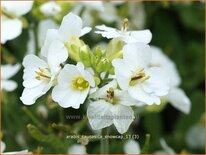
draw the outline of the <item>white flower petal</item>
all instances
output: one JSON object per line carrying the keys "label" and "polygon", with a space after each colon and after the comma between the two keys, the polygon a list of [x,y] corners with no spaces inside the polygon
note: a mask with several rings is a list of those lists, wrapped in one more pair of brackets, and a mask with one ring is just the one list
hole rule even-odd
{"label": "white flower petal", "polygon": [[172,106],[173,106],[179,110],[185,113],[185,114],[189,114],[189,113],[191,109],[191,103],[189,99],[186,95],[184,91],[182,89],[178,88],[173,88],[169,91],[168,98],[168,99]]}
{"label": "white flower petal", "polygon": [[[46,20],[41,20],[38,26],[38,40],[39,46],[42,47],[42,52],[43,53],[47,53],[46,49],[48,49],[48,47],[43,47],[42,46],[47,46],[53,41],[51,40],[55,40],[57,37],[58,32],[57,28],[59,27],[54,20],[50,19],[44,19]],[[42,55],[46,57],[46,54],[44,54]],[[44,45],[44,44],[45,41],[45,44],[48,44],[46,45]],[[45,40],[46,38],[46,41]]]}
{"label": "white flower petal", "polygon": [[1,87],[3,87],[1,89],[5,90],[9,92],[10,92],[14,91],[17,87],[17,83],[15,81],[9,80],[3,80],[2,83]]}
{"label": "white flower petal", "polygon": [[125,141],[127,142],[124,144],[124,153],[127,154],[140,154],[141,151],[140,146],[138,142],[132,139],[132,140]]}
{"label": "white flower petal", "polygon": [[72,13],[67,14],[69,15],[64,16],[63,20],[62,21],[61,25],[59,29],[59,33],[60,37],[62,40],[62,41],[66,42],[68,41],[70,37],[74,36],[79,37],[81,34],[82,25],[82,21],[80,17]]}
{"label": "white flower petal", "polygon": [[165,72],[169,75],[170,75],[170,85],[173,87],[179,86],[181,82],[181,79],[176,67],[174,63],[175,62],[172,62],[167,55],[163,53],[163,52],[160,48],[153,46],[151,46],[152,58],[151,63],[150,61],[150,66],[156,67],[160,67],[160,68],[164,69]]}
{"label": "white flower petal", "polygon": [[37,99],[46,93],[46,91],[43,91],[47,85],[47,83],[42,83],[38,86],[33,88],[24,88],[22,95],[20,98],[20,99],[23,103],[23,104],[27,105],[31,105],[35,103]]}
{"label": "white flower petal", "polygon": [[113,65],[115,70],[115,74],[119,85],[120,85],[121,89],[126,90],[128,89],[129,84],[132,74],[132,72],[131,72],[129,67],[126,65],[122,59],[114,59],[112,62]]}
{"label": "white flower petal", "polygon": [[146,80],[143,84],[142,83],[144,91],[149,92],[147,93],[151,93],[151,92],[158,96],[164,96],[168,94],[170,87],[170,82],[169,84],[170,80],[168,74],[165,73],[161,68],[157,67],[152,67],[147,70],[145,70],[145,74],[150,77],[148,78],[150,79]]}
{"label": "white flower petal", "polygon": [[58,30],[56,29],[48,29],[46,34],[46,38],[43,46],[41,49],[41,55],[45,57],[47,57],[47,56],[49,49],[50,45],[54,40],[58,39]]}
{"label": "white flower petal", "polygon": [[84,103],[86,99],[88,94],[89,94],[89,88],[85,90],[80,92],[80,95],[75,105],[74,103],[72,106],[74,109],[79,109],[81,103],[82,105]]}
{"label": "white flower petal", "polygon": [[126,64],[135,72],[139,69],[145,68],[149,63],[151,60],[151,56],[152,56],[149,45],[148,45],[141,43],[130,43],[132,44],[128,44],[123,47],[123,59]]}
{"label": "white flower petal", "polygon": [[81,29],[81,32],[80,37],[83,36],[91,31],[93,29],[90,27],[83,27],[85,28]]}
{"label": "white flower petal", "polygon": [[1,42],[2,44],[6,43],[6,41],[15,39],[17,37],[21,34],[23,25],[21,21],[18,19],[10,19],[1,17]]}
{"label": "white flower petal", "polygon": [[126,106],[133,106],[133,105],[137,106],[141,106],[146,105],[144,103],[140,102],[139,101],[132,98],[128,93],[128,91],[125,91],[115,90],[115,95],[118,96],[119,100],[118,99],[118,103]]}
{"label": "white flower petal", "polygon": [[98,101],[93,102],[89,104],[87,111],[87,116],[90,124],[92,128],[92,129],[97,130],[107,127],[111,125],[112,125],[113,121],[112,120],[112,114],[110,110],[112,106],[112,104],[105,102],[107,101],[102,100],[98,100]]}
{"label": "white flower petal", "polygon": [[48,65],[50,66],[50,70],[53,72],[57,73],[58,72],[60,68],[60,64],[66,61],[68,57],[68,53],[66,48],[62,42],[58,40],[54,40],[51,44],[49,48],[49,51],[47,57]]}
{"label": "white flower petal", "polygon": [[131,31],[131,37],[135,38],[135,42],[139,42],[147,44],[150,43],[150,42],[152,38],[152,32],[151,34],[150,30],[143,30],[141,31]]}
{"label": "white flower petal", "polygon": [[24,15],[30,11],[32,9],[33,1],[2,1],[2,4],[1,4],[4,9],[5,7],[5,10],[9,13],[11,13],[15,15],[20,16]]}
{"label": "white flower petal", "polygon": [[22,63],[25,68],[29,67],[34,68],[39,68],[39,67],[43,68],[47,68],[48,66],[45,61],[34,55],[28,55],[24,57],[23,63]]}
{"label": "white flower petal", "polygon": [[23,85],[24,87],[28,88],[32,88],[37,86],[43,82],[41,80],[37,80],[36,78],[37,74],[36,76],[36,71],[39,71],[39,68],[46,69],[44,68],[48,68],[48,66],[45,61],[34,55],[29,55],[25,56],[25,57],[23,61],[23,66],[25,67],[24,71],[23,80],[24,78]]}
{"label": "white flower petal", "polygon": [[134,113],[131,107],[126,106],[118,104],[114,105],[111,109],[111,113],[112,112],[114,117],[113,122],[119,133],[121,134],[125,133],[128,129],[130,125],[134,119]]}
{"label": "white flower petal", "polygon": [[43,82],[41,80],[37,80],[36,77],[37,76],[36,71],[38,71],[38,68],[32,68],[28,67],[30,68],[25,68],[24,71],[23,78],[24,82],[23,80],[23,86],[27,88],[32,88],[37,86]]}
{"label": "white flower petal", "polygon": [[40,6],[40,10],[44,15],[48,16],[52,16],[57,14],[61,11],[61,7],[55,2],[51,1],[52,2],[47,2]]}
{"label": "white flower petal", "polygon": [[95,31],[95,33],[100,34],[104,37],[106,37],[108,39],[114,38],[118,38],[122,36],[120,34],[116,29],[109,27],[108,27],[104,25],[99,25],[95,27],[97,29],[101,31]]}
{"label": "white flower petal", "polygon": [[64,108],[68,108],[74,106],[72,105],[80,106],[80,103],[78,103],[78,99],[81,97],[81,93],[82,92],[73,90],[69,87],[69,85],[67,89],[61,88],[63,87],[56,85],[58,86],[55,86],[52,92],[52,97],[54,101],[58,102],[59,105]]}
{"label": "white flower petal", "polygon": [[21,66],[22,65],[18,64],[13,65],[7,64],[8,65],[3,65],[1,66],[1,70],[2,74],[1,75],[2,79],[8,79],[12,77],[20,70]]}
{"label": "white flower petal", "polygon": [[148,93],[143,90],[141,85],[137,85],[129,87],[128,91],[130,95],[130,96],[139,101],[147,104],[150,105],[154,104],[154,103],[158,105],[160,104],[160,98],[157,96],[153,94],[149,93]]}
{"label": "white flower petal", "polygon": [[2,140],[1,142],[1,146],[0,149],[1,147],[0,153],[3,153],[5,150],[6,146],[4,142]]}

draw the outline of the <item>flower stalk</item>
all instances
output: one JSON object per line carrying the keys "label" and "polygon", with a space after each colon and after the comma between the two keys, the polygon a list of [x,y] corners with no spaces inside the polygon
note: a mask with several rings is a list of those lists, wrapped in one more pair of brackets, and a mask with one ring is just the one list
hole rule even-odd
{"label": "flower stalk", "polygon": [[102,138],[100,142],[101,144],[101,154],[108,154],[109,152],[109,139],[104,137],[109,134],[109,128],[107,127],[108,128],[103,128],[101,132],[102,136]]}

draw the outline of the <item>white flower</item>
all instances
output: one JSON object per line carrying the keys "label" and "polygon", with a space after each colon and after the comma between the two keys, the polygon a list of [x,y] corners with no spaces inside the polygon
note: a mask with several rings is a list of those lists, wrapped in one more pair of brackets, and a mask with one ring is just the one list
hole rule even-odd
{"label": "white flower", "polygon": [[170,102],[172,106],[173,106],[179,110],[187,114],[190,112],[191,107],[191,103],[189,99],[186,95],[184,91],[180,88],[179,87],[181,80],[180,76],[174,63],[165,55],[161,49],[157,47],[151,46],[152,58],[151,63],[150,61],[150,66],[156,66],[161,68],[166,74],[170,76],[170,90],[167,96],[163,97]]}
{"label": "white flower", "polygon": [[95,27],[99,30],[94,33],[100,34],[108,39],[117,38],[124,41],[124,42],[129,43],[143,43],[147,44],[151,41],[152,35],[150,31],[149,30],[133,31],[127,31],[127,29],[128,21],[126,20],[125,19],[122,30],[118,30],[114,28],[108,27],[104,25],[100,25]]}
{"label": "white flower", "polygon": [[76,109],[80,108],[80,104],[83,104],[89,92],[90,88],[90,86],[94,87],[95,83],[94,82],[93,76],[87,71],[85,70],[83,65],[82,63],[78,63],[76,66],[74,65],[67,64],[61,71],[58,77],[58,83],[54,88],[52,92],[52,97],[54,101],[58,102],[61,107],[65,108],[72,107]]}
{"label": "white flower", "polygon": [[97,100],[89,104],[87,111],[87,116],[89,120],[90,126],[91,124],[92,129],[97,130],[110,126],[110,125],[114,124],[118,131],[118,132],[122,134],[126,132],[134,119],[134,113],[131,107],[129,106],[134,105],[138,106],[142,105],[135,100],[130,97],[127,92],[123,91],[117,89],[117,81],[113,81],[98,90],[93,94],[91,94],[90,98]]}
{"label": "white flower", "polygon": [[140,146],[138,142],[132,139],[133,140],[127,140],[125,144],[124,145],[124,150],[125,154],[140,154],[141,151]]}
{"label": "white flower", "polygon": [[0,153],[3,154],[32,154],[27,151],[29,150],[24,150],[16,152],[4,152],[6,148],[6,147],[5,143],[1,141],[1,145],[0,149],[1,147]]}
{"label": "white flower", "polygon": [[1,82],[1,90],[5,90],[9,92],[10,92],[14,91],[17,87],[17,83],[15,81],[11,80],[8,80],[17,73],[21,67],[21,65],[20,64],[12,65],[8,64],[6,65],[2,65],[1,68],[2,69],[1,80],[2,84]]}
{"label": "white flower", "polygon": [[64,17],[59,29],[49,29],[47,32],[45,41],[44,45],[41,50],[41,55],[45,57],[47,57],[48,50],[47,50],[51,43],[52,42],[55,40],[57,40],[61,42],[62,46],[67,42],[70,42],[75,39],[73,38],[78,38],[86,34],[91,31],[91,28],[87,27],[82,28],[83,26],[82,21],[80,17],[72,13],[69,13]]}
{"label": "white flower", "polygon": [[164,139],[160,139],[160,143],[162,148],[164,149],[162,150],[156,151],[155,154],[176,154],[174,150],[170,147],[168,146]]}
{"label": "white flower", "polygon": [[1,12],[2,10],[1,17],[1,43],[3,44],[7,42],[5,41],[11,40],[17,37],[21,34],[23,26],[23,24],[21,20],[20,19],[21,16],[24,15],[30,11],[32,7],[33,2],[31,1],[2,1],[1,4]]}
{"label": "white flower", "polygon": [[160,97],[163,96],[167,95],[169,90],[169,82],[168,75],[165,74],[161,69],[157,67],[153,67],[149,68],[148,66],[151,60],[151,52],[149,46],[144,44],[138,43],[131,43],[133,44],[128,44],[123,47],[123,59],[114,59],[112,63],[115,69],[115,74],[118,82],[122,90],[128,90],[129,94],[135,99],[146,104],[151,105],[154,103],[159,105],[160,103]]}
{"label": "white flower", "polygon": [[201,149],[205,147],[205,129],[204,124],[198,124],[193,126],[188,130],[188,132],[186,134],[186,142],[189,147],[195,149]]}
{"label": "white flower", "polygon": [[58,14],[60,11],[61,13],[61,8],[56,2],[50,1],[52,2],[47,2],[40,6],[40,11],[46,16],[52,16]]}
{"label": "white flower", "polygon": [[68,152],[68,154],[87,154],[86,149],[87,148],[83,145],[79,144],[74,144],[70,146]]}
{"label": "white flower", "polygon": [[64,62],[67,58],[68,57],[68,53],[67,51],[61,43],[57,41],[54,41],[47,50],[49,51],[47,56],[47,60],[45,61],[34,55],[28,55],[24,58],[23,62],[23,66],[25,67],[24,71],[23,80],[23,85],[25,88],[20,98],[23,103],[27,105],[29,105],[34,104],[37,99],[41,96],[45,94],[53,85],[56,77],[61,68],[60,64]]}

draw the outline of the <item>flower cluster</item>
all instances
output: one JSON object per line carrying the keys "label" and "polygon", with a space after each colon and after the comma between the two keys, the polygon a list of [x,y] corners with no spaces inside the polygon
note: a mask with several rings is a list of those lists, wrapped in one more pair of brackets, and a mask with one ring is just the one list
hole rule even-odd
{"label": "flower cluster", "polygon": [[[175,107],[186,113],[190,111],[190,101],[182,90],[178,87],[180,83],[180,78],[172,61],[164,55],[158,48],[149,46],[152,36],[150,30],[134,31],[128,31],[128,20],[124,19],[121,30],[102,25],[96,26],[95,34],[100,34],[108,39],[111,39],[106,50],[99,46],[92,48],[79,38],[91,31],[90,27],[83,27],[83,23],[80,17],[70,12],[64,17],[59,29],[48,29],[45,41],[41,49],[40,57],[31,54],[26,56],[23,61],[24,70],[23,81],[24,90],[20,99],[25,105],[31,105],[35,103],[37,99],[52,89],[52,99],[64,108],[71,108],[79,109],[80,105],[88,101],[87,114],[90,125],[95,130],[104,128],[114,124],[118,132],[122,134],[126,132],[133,121],[135,117],[134,110],[139,107],[145,107],[162,104],[162,101],[166,99]],[[42,9],[43,11],[46,7],[45,5]]]}

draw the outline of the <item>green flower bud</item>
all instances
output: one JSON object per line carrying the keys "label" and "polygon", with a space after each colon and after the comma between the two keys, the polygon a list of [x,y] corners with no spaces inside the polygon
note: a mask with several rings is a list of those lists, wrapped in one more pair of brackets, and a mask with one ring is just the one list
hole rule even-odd
{"label": "green flower bud", "polygon": [[122,49],[125,44],[124,42],[117,39],[112,39],[109,43],[106,54],[106,58],[107,58],[112,62],[113,59],[118,58],[122,58]]}
{"label": "green flower bud", "polygon": [[94,75],[95,86],[98,86],[100,83],[101,82],[99,78],[95,76]]}
{"label": "green flower bud", "polygon": [[67,48],[69,55],[69,57],[73,60],[77,62],[80,62],[81,61],[80,56],[80,49],[85,46],[85,43],[83,41],[76,37],[72,37],[68,40],[69,41],[65,43],[66,48]]}
{"label": "green flower bud", "polygon": [[105,50],[101,50],[103,49],[99,46],[97,46],[94,50],[93,52],[94,56],[99,57],[97,58],[101,58],[104,57],[106,53]]}
{"label": "green flower bud", "polygon": [[80,60],[79,55],[80,48],[78,46],[72,45],[67,42],[66,44],[65,42],[65,47],[66,47],[69,54],[69,57],[73,60],[77,62],[81,61]]}
{"label": "green flower bud", "polygon": [[79,56],[81,61],[86,67],[90,67],[91,65],[91,53],[90,48],[86,45],[82,46],[80,49]]}
{"label": "green flower bud", "polygon": [[106,58],[102,58],[104,59],[101,59],[99,63],[98,63],[96,67],[96,71],[99,73],[103,72],[107,72],[110,68],[111,64],[109,60]]}

